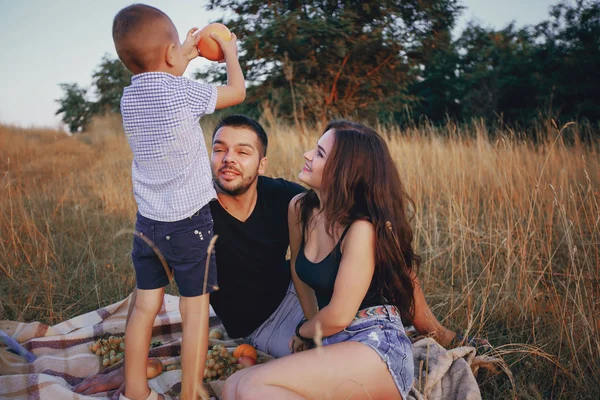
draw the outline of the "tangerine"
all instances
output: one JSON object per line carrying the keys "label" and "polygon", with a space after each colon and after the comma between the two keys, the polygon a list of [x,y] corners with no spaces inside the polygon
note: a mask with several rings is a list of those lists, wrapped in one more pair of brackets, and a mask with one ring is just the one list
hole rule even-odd
{"label": "tangerine", "polygon": [[163,370],[163,368],[162,364],[160,360],[156,358],[148,358],[147,363],[147,379],[152,379],[157,376],[161,374]]}
{"label": "tangerine", "polygon": [[219,61],[224,59],[224,54],[217,41],[210,37],[210,33],[214,33],[226,40],[231,40],[232,35],[228,28],[224,25],[219,23],[211,23],[202,29],[199,34],[202,37],[198,44],[198,49],[202,57],[212,61]]}
{"label": "tangerine", "polygon": [[251,345],[249,344],[242,344],[238,346],[237,346],[235,350],[233,351],[232,355],[238,359],[244,356],[249,357],[255,360],[256,362],[257,358],[257,352],[255,348]]}

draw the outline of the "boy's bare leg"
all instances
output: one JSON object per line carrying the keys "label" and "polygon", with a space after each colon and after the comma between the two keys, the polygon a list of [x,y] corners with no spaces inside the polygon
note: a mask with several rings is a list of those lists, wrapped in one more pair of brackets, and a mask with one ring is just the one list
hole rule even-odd
{"label": "boy's bare leg", "polygon": [[128,309],[126,320],[126,327],[132,312],[134,308],[137,297],[137,288],[134,288],[133,293],[132,291],[130,303]]}
{"label": "boy's bare leg", "polygon": [[146,375],[148,354],[154,320],[159,312],[163,301],[164,291],[164,287],[159,289],[143,290],[138,289],[133,308],[130,314],[125,333],[125,396],[133,400],[146,399],[150,392]]}
{"label": "boy's bare leg", "polygon": [[181,400],[196,400],[199,396],[202,398],[208,398],[202,383],[207,353],[208,343],[209,307],[209,294],[205,294],[200,296],[180,298],[180,312],[182,316],[183,336],[182,335],[181,355],[182,375]]}

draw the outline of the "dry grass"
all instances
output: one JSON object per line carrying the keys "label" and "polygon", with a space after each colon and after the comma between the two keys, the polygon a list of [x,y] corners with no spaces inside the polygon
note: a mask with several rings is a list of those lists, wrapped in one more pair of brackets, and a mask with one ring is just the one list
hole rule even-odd
{"label": "dry grass", "polygon": [[[396,128],[383,128],[407,188],[417,206],[414,222],[417,247],[424,260],[420,273],[429,301],[438,317],[450,328],[470,328],[473,332],[488,337],[508,363],[514,376],[515,389],[506,375],[493,376],[481,382],[485,398],[600,398],[600,385],[600,162],[598,141],[586,144],[572,139],[576,126],[542,131],[544,139],[535,144],[518,139],[510,132],[494,132],[494,140],[480,124],[461,127],[450,125],[438,129],[426,125],[401,131]],[[71,138],[57,132],[0,127],[0,299],[0,319],[37,320],[54,323],[122,299],[133,289],[134,279],[129,256],[131,238],[115,235],[118,231],[132,226],[135,210],[130,181],[130,153],[117,118],[96,121],[90,133]],[[294,180],[302,161],[302,153],[316,142],[318,132],[302,138],[289,128],[270,123],[269,174]],[[206,121],[204,131],[209,132],[215,122]]]}

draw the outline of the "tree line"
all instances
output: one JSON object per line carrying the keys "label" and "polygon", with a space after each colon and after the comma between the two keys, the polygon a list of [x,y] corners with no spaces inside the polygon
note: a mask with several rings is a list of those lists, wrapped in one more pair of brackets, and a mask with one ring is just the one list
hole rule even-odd
{"label": "tree line", "polygon": [[[232,16],[223,21],[239,38],[240,61],[249,85],[247,100],[235,110],[257,117],[267,111],[302,128],[335,117],[348,117],[365,121],[404,124],[425,119],[434,123],[470,121],[475,118],[523,127],[551,119],[559,121],[585,121],[600,132],[600,75],[597,71],[600,64],[600,0],[563,1],[549,8],[547,19],[537,24],[518,28],[512,23],[497,31],[471,22],[456,39],[451,33],[464,7],[456,0],[381,0],[375,3],[356,0],[325,0],[311,1],[289,0],[210,0],[207,7],[212,10],[228,10]],[[123,87],[129,84],[131,75],[118,60],[105,56],[93,75],[91,89],[82,88],[75,84],[61,84],[63,91],[57,112],[72,132],[83,131],[93,115],[119,111],[119,102]],[[223,65],[215,64],[204,70],[195,72],[195,78],[221,85],[226,79]],[[95,100],[88,99],[91,91]]]}

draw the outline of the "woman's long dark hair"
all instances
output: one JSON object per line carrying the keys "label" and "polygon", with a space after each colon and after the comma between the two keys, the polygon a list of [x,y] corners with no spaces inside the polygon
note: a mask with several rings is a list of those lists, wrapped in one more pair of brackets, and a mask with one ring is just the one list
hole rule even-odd
{"label": "woman's long dark hair", "polygon": [[[421,258],[414,253],[412,246],[413,234],[410,226],[406,208],[412,201],[404,190],[396,166],[384,141],[375,131],[361,124],[342,120],[329,122],[324,132],[334,129],[335,142],[325,165],[322,180],[323,213],[327,232],[332,238],[335,226],[346,226],[357,220],[362,219],[370,221],[375,229],[375,245],[376,265],[371,288],[376,288],[392,304],[396,305],[403,315],[412,315],[414,300],[414,291],[411,273],[418,265]],[[314,209],[320,207],[319,199],[313,190],[309,190],[299,200],[300,212],[299,218],[302,223],[304,239],[309,233],[309,221]]]}

